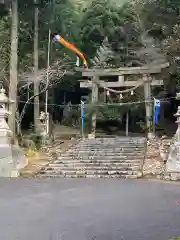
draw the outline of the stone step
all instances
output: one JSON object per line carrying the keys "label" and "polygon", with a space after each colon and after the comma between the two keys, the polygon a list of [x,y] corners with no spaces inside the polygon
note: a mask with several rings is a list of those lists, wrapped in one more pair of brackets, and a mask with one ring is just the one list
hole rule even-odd
{"label": "stone step", "polygon": [[130,158],[128,159],[131,159],[129,160],[138,158],[142,159],[144,157],[143,154],[133,154],[135,155],[127,154],[122,155],[118,154],[114,155],[113,154],[109,155],[111,154],[101,155],[87,155],[89,154],[83,155],[84,154],[80,155],[75,155],[76,154],[72,155],[61,155],[57,156],[57,159],[65,159],[63,160],[70,159],[68,160],[73,159],[82,159],[99,160],[107,159],[112,160],[122,160]]}
{"label": "stone step", "polygon": [[83,146],[85,147],[80,146],[76,146],[70,149],[73,150],[88,150],[86,149],[91,150],[100,150],[105,149],[109,150],[113,149],[118,151],[120,150],[124,150],[122,149],[126,150],[130,149],[133,150],[140,149],[140,150],[144,149],[144,146],[111,146],[113,147],[99,146],[89,147]]}
{"label": "stone step", "polygon": [[86,150],[92,151],[90,150],[96,151],[105,150],[110,151],[114,150],[115,151],[122,151],[122,150],[126,151],[131,150],[131,151],[140,150],[140,151],[144,150],[144,146],[140,147],[140,146],[114,146],[110,147],[100,146],[99,147],[97,146],[90,148],[92,147],[85,147],[77,146],[68,150],[69,151],[88,151]]}
{"label": "stone step", "polygon": [[82,139],[81,142],[89,143],[100,142],[106,142],[108,143],[117,141],[120,142],[135,142],[140,143],[145,142],[146,139],[145,138],[137,137],[112,137],[110,138],[103,138],[87,139]]}
{"label": "stone step", "polygon": [[52,174],[47,174],[47,173],[39,175],[39,177],[48,178],[88,178],[92,179],[95,178],[112,179],[136,179],[141,177],[142,176],[141,172],[139,172],[135,175],[125,175],[127,174],[121,175],[117,175],[119,174],[113,175],[101,175],[95,174],[97,175],[92,175],[90,174],[81,176],[77,175],[68,175]]}
{"label": "stone step", "polygon": [[57,156],[61,157],[59,156],[65,157],[69,156],[70,157],[75,156],[79,157],[77,156],[102,156],[100,157],[105,156],[125,156],[123,155],[130,156],[141,156],[143,154],[144,156],[144,152],[143,151],[123,152],[119,152],[98,151],[99,152],[95,151],[96,152],[91,151],[88,151],[84,152],[69,152],[61,153],[57,154]]}
{"label": "stone step", "polygon": [[97,146],[95,145],[99,146],[102,145],[106,146],[110,146],[117,145],[115,146],[124,145],[140,145],[140,146],[145,144],[145,142],[134,142],[122,141],[118,141],[104,142],[100,142],[96,141],[92,142],[83,142],[81,141],[79,142],[75,145],[84,146]]}
{"label": "stone step", "polygon": [[40,172],[40,174],[57,175],[62,175],[66,176],[71,175],[83,176],[90,175],[121,175],[121,176],[126,175],[138,175],[140,172],[140,170],[127,170],[129,171],[123,170],[108,170],[110,171],[104,170],[78,170],[70,169],[66,171],[60,171],[44,170]]}
{"label": "stone step", "polygon": [[129,160],[130,159],[124,160],[92,160],[86,159],[86,160],[84,159],[78,160],[74,159],[76,160],[57,160],[53,163],[58,164],[79,164],[77,163],[82,164],[110,164],[114,165],[117,164],[137,164],[141,163],[144,159],[137,159],[131,160],[133,159]]}
{"label": "stone step", "polygon": [[116,167],[116,168],[120,167],[124,167],[124,168],[140,166],[140,161],[136,161],[138,162],[125,163],[127,162],[119,163],[120,162],[116,163],[108,163],[110,162],[106,163],[102,162],[98,163],[86,163],[76,162],[72,163],[74,162],[66,163],[67,162],[61,163],[63,162],[59,163],[52,163],[47,166],[51,168],[61,167],[78,168],[88,167],[92,167],[97,168],[95,167],[100,167],[105,168],[103,167],[112,168]]}
{"label": "stone step", "polygon": [[104,153],[117,154],[119,153],[124,154],[128,153],[126,154],[141,154],[145,152],[144,149],[133,149],[135,150],[129,149],[121,149],[117,150],[109,149],[105,149],[101,148],[103,149],[81,149],[73,150],[69,150],[63,153],[67,155],[68,154],[85,154],[89,153],[90,155],[90,153],[95,154],[95,153],[100,154],[100,153],[102,154]]}
{"label": "stone step", "polygon": [[97,151],[101,152],[99,151],[115,152],[127,152],[130,151],[128,152],[136,151],[134,152],[139,151],[144,151],[144,147],[140,148],[141,147],[133,147],[135,148],[129,147],[125,148],[121,147],[117,148],[113,147],[115,148],[111,147],[113,148],[107,148],[100,146],[102,147],[96,148],[87,148],[75,147],[77,148],[67,150],[67,152],[85,152],[90,151],[95,152],[95,151],[99,152]]}
{"label": "stone step", "polygon": [[130,142],[132,143],[126,142],[120,142],[114,141],[116,142],[106,143],[102,143],[104,142],[100,143],[100,142],[89,143],[85,142],[87,143],[80,142],[75,145],[76,146],[89,147],[87,146],[91,147],[102,146],[108,146],[106,147],[111,146],[118,146],[116,147],[121,146],[129,146],[127,145],[132,146],[143,146],[146,144],[144,143],[134,143]]}
{"label": "stone step", "polygon": [[74,146],[89,147],[96,147],[103,146],[107,147],[118,146],[116,147],[123,146],[128,146],[126,147],[131,146],[144,146],[144,143],[136,143],[120,142],[113,142],[108,144],[104,143],[100,143],[96,142],[92,144],[93,143],[85,143],[80,142]]}
{"label": "stone step", "polygon": [[86,160],[84,159],[91,160],[120,160],[131,159],[129,160],[134,159],[142,159],[144,158],[144,154],[140,153],[142,154],[121,154],[123,155],[117,154],[107,154],[103,156],[104,155],[92,155],[78,154],[80,155],[73,154],[69,155],[71,154],[63,154],[59,156],[58,155],[58,160],[75,159],[82,159]]}
{"label": "stone step", "polygon": [[[110,135],[106,134],[103,136],[99,136],[95,138],[98,139],[102,139],[117,138],[124,138],[137,139],[141,139],[146,138],[144,136],[140,135],[136,136],[138,135],[133,136],[129,136],[119,135],[114,135],[108,134]],[[97,134],[99,131],[100,130],[97,130]]]}
{"label": "stone step", "polygon": [[118,162],[131,161],[137,160],[139,161],[144,160],[144,156],[142,155],[138,155],[140,156],[129,156],[131,157],[127,156],[82,156],[76,157],[77,156],[72,157],[74,156],[69,157],[71,156],[63,157],[61,156],[56,159],[59,161],[64,161],[62,162],[71,161],[77,161],[81,162],[85,161],[96,162],[101,162],[105,161],[110,163],[114,162]]}
{"label": "stone step", "polygon": [[103,152],[101,151],[110,152],[115,152],[113,153],[122,152],[140,152],[144,151],[144,147],[142,148],[77,148],[79,147],[76,148],[67,150],[67,153],[78,152],[88,152],[86,151],[93,152]]}
{"label": "stone step", "polygon": [[140,146],[145,144],[145,141],[141,142],[134,142],[122,141],[114,140],[116,141],[104,142],[98,141],[90,142],[85,141],[87,142],[80,141],[76,143],[76,145],[83,146],[97,146],[95,145],[99,146],[102,145],[106,146],[110,146],[117,145],[115,146],[124,145],[140,145]]}
{"label": "stone step", "polygon": [[90,143],[92,144],[96,142],[101,143],[105,143],[118,142],[122,142],[137,143],[142,143],[146,141],[146,139],[142,138],[128,138],[124,137],[126,138],[104,138],[88,139],[82,139],[78,142],[85,143]]}
{"label": "stone step", "polygon": [[64,153],[57,153],[57,159],[52,163],[42,169],[40,173],[40,177],[56,177],[79,178],[83,177],[92,178],[137,178],[143,175],[141,169],[145,154],[145,138],[137,137],[138,138],[124,137],[114,137],[110,136],[112,137],[106,138],[86,139],[79,142]]}
{"label": "stone step", "polygon": [[74,149],[80,149],[78,148],[85,149],[85,148],[92,149],[103,149],[101,148],[108,149],[115,149],[130,148],[134,149],[135,148],[144,148],[144,143],[143,145],[127,144],[114,144],[110,145],[98,144],[93,145],[95,146],[89,145],[75,145],[71,148]]}
{"label": "stone step", "polygon": [[61,159],[57,159],[57,162],[55,163],[62,164],[78,164],[76,163],[85,164],[100,164],[98,165],[103,164],[101,165],[106,164],[123,164],[121,163],[127,164],[131,164],[142,163],[144,160],[144,158],[140,158],[128,159],[129,158],[125,159],[125,158],[123,159],[66,159],[68,160]]}
{"label": "stone step", "polygon": [[102,171],[100,170],[105,171],[105,170],[110,171],[133,171],[140,170],[140,165],[136,166],[125,166],[127,167],[123,166],[80,166],[82,167],[74,166],[49,166],[45,168],[45,170],[50,171],[61,171],[59,172],[64,171],[78,171],[82,170],[89,171]]}
{"label": "stone step", "polygon": [[128,144],[126,143],[131,144],[143,144],[147,141],[143,140],[136,140],[120,139],[110,139],[109,141],[105,140],[84,140],[84,141],[82,140],[77,143],[78,144],[86,145],[90,144],[88,145],[103,144],[109,145],[116,144]]}
{"label": "stone step", "polygon": [[68,153],[88,153],[86,152],[92,153],[90,152],[95,153],[93,152],[102,153],[106,152],[109,153],[139,153],[137,152],[141,153],[144,152],[144,148],[133,148],[135,149],[129,148],[122,148],[118,149],[108,148],[91,149],[87,148],[79,148],[75,149],[70,149],[65,152]]}

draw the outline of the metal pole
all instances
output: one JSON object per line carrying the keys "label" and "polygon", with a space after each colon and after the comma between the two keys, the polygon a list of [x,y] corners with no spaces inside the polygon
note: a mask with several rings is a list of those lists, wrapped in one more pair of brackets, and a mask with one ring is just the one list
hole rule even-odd
{"label": "metal pole", "polygon": [[37,131],[39,127],[40,106],[39,88],[40,84],[38,78],[39,60],[39,11],[38,0],[35,0],[33,1],[35,6],[34,11],[34,97],[34,119],[35,131]]}
{"label": "metal pole", "polygon": [[[48,52],[47,61],[47,65],[46,80],[46,86],[48,86],[49,82],[49,73],[50,59],[50,50],[51,38],[50,40],[51,36],[51,30],[49,27],[48,45]],[[47,115],[47,111],[48,99],[48,89],[46,92],[45,108],[45,112]]]}
{"label": "metal pole", "polygon": [[[46,85],[48,88],[49,80],[49,75],[50,59],[50,53],[51,37],[51,29],[49,28],[48,44],[48,52],[47,61],[47,65],[46,80]],[[46,90],[45,105],[45,109],[46,117],[47,119],[48,111],[48,90]],[[46,126],[46,132],[48,135],[48,126]],[[46,124],[48,124],[47,120],[46,119]]]}

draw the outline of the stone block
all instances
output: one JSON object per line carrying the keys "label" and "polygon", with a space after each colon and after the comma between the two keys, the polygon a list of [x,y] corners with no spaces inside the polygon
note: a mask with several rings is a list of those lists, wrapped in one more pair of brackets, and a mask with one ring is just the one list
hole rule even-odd
{"label": "stone block", "polygon": [[180,144],[179,142],[175,142],[175,143],[171,145],[169,154],[166,166],[166,170],[167,172],[180,173]]}
{"label": "stone block", "polygon": [[0,148],[0,177],[15,177],[19,176],[19,171],[27,165],[28,161],[23,152],[18,145],[14,145],[6,144],[2,145],[1,143]]}

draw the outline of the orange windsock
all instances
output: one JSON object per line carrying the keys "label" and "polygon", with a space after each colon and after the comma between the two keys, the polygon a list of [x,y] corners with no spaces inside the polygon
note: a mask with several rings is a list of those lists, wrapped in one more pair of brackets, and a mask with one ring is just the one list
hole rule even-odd
{"label": "orange windsock", "polygon": [[82,52],[79,51],[81,50],[78,50],[75,46],[64,39],[60,36],[58,35],[56,35],[55,38],[55,40],[62,44],[63,46],[71,50],[75,53],[77,54],[77,56],[81,58],[83,62],[85,68],[88,68],[87,62]]}

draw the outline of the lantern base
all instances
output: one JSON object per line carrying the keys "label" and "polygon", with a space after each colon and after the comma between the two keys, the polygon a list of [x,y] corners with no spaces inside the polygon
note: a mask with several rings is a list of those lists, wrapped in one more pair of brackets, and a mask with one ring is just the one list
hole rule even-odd
{"label": "lantern base", "polygon": [[0,119],[0,177],[18,177],[20,169],[24,168],[28,163],[28,161],[23,152],[17,144],[12,144],[12,133],[9,128],[8,125],[4,119]]}

